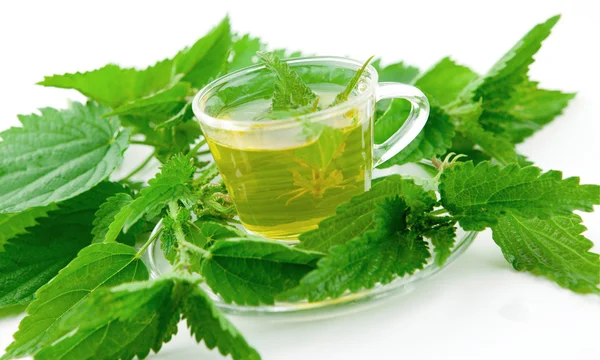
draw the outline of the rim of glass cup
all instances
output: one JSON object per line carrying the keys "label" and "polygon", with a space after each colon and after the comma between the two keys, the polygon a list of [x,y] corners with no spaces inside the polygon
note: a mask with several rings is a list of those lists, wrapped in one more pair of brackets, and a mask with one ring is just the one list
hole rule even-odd
{"label": "rim of glass cup", "polygon": [[[332,107],[314,113],[276,120],[266,119],[253,121],[229,119],[219,119],[211,116],[204,112],[207,96],[211,94],[215,88],[223,85],[232,80],[266,68],[264,64],[259,64],[241,69],[214,80],[208,84],[196,94],[192,102],[192,109],[195,116],[200,122],[212,128],[235,131],[270,130],[301,126],[307,122],[319,122],[345,113],[373,95],[378,81],[378,73],[372,65],[367,66],[366,71],[370,76],[366,89],[348,100]],[[281,60],[292,65],[296,64],[333,65],[346,65],[345,68],[359,70],[364,63],[359,61],[343,57],[327,56],[317,56],[313,57],[304,57]]]}

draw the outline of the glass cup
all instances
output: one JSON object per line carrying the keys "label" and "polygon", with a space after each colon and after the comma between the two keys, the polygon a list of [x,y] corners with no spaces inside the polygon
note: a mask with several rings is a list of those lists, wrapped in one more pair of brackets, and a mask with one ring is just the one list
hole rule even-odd
{"label": "glass cup", "polygon": [[[274,120],[256,117],[269,103],[276,81],[275,75],[262,65],[256,65],[226,75],[210,83],[197,94],[193,102],[193,111],[200,124],[214,159],[243,225],[248,231],[271,239],[296,240],[299,234],[316,228],[320,221],[335,214],[337,206],[370,188],[373,168],[394,156],[412,141],[425,125],[429,112],[429,103],[421,91],[410,85],[388,82],[378,83],[378,73],[372,66],[368,66],[352,96],[346,101],[313,113]],[[324,103],[331,101],[363,64],[359,61],[335,57],[311,57],[285,60],[320,97]],[[373,134],[375,105],[378,100],[393,98],[406,99],[411,105],[411,111],[401,127],[383,143],[374,145]]]}

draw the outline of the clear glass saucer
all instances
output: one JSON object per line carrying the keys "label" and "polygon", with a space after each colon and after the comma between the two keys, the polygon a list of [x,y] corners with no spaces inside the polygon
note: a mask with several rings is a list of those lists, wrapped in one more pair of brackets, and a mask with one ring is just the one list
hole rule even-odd
{"label": "clear glass saucer", "polygon": [[[228,314],[248,316],[267,316],[271,317],[284,316],[285,320],[295,319],[306,320],[331,317],[358,311],[375,305],[383,300],[409,293],[423,282],[452,264],[469,246],[475,238],[477,233],[473,232],[466,232],[458,227],[456,242],[451,255],[443,266],[436,265],[431,258],[423,269],[416,271],[413,275],[398,278],[385,285],[379,284],[370,289],[354,293],[349,292],[338,298],[315,302],[302,301],[298,302],[277,302],[273,305],[266,305],[262,304],[257,306],[241,305],[233,303],[227,303],[219,296],[213,293],[209,287],[204,284],[202,286],[212,298],[218,308]],[[145,261],[149,268],[151,277],[155,278],[170,271],[171,266],[162,253],[159,239],[148,248],[145,257]],[[407,171],[399,171],[403,166],[378,172],[380,176],[396,173],[407,175]],[[161,227],[160,222],[151,234],[153,234]],[[414,169],[408,173],[414,174]]]}

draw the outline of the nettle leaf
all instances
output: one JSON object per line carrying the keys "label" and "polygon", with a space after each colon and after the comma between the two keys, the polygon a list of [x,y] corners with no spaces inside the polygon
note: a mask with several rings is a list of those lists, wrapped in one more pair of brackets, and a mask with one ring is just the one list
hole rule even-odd
{"label": "nettle leaf", "polygon": [[[411,110],[411,105],[408,101],[401,99],[395,99],[390,102],[388,107],[384,109],[384,112],[377,118],[374,129],[374,139],[375,143],[380,144],[382,143],[395,133],[405,122]],[[428,124],[431,120],[431,115],[428,121]]]}
{"label": "nettle leaf", "polygon": [[40,85],[77,90],[87,97],[107,107],[116,108],[130,101],[151,95],[177,81],[175,74],[172,60],[166,59],[155,64],[143,70],[139,70],[132,68],[122,68],[117,65],[109,64],[99,69],[87,72],[48,76],[38,83]]}
{"label": "nettle leaf", "polygon": [[174,57],[173,62],[175,63],[176,73],[184,75],[182,81],[189,82],[195,89],[200,89],[219,74],[225,71],[230,49],[232,36],[230,30],[229,18],[225,17],[222,21],[207,34],[190,47],[181,51]]}
{"label": "nettle leaf", "polygon": [[[321,129],[318,139],[314,144],[314,146],[309,146],[300,148],[295,151],[295,155],[297,159],[317,168],[325,170],[329,165],[333,159],[340,151],[341,146],[343,145],[346,137],[344,133],[335,130],[328,126],[322,126]],[[316,128],[312,130],[319,131]]]}
{"label": "nettle leaf", "polygon": [[[448,111],[452,118],[457,131],[471,144],[470,146],[478,145],[485,154],[496,159],[502,164],[517,163],[518,157],[514,144],[504,138],[498,136],[492,132],[485,130],[479,122],[483,110],[480,102],[465,104],[449,109]],[[465,151],[468,154],[470,150]]]}
{"label": "nettle leaf", "polygon": [[377,70],[379,77],[379,81],[386,82],[397,82],[409,84],[413,82],[417,77],[419,73],[419,69],[415,67],[400,62],[388,65],[384,67],[381,66],[381,61],[382,60],[378,59],[372,62],[372,66]]}
{"label": "nettle leaf", "polygon": [[505,167],[492,166],[487,160],[475,166],[472,162],[458,163],[451,168],[445,170],[441,177],[440,191],[442,204],[450,213],[458,218],[462,227],[466,230],[480,231],[497,223],[499,218],[507,213],[529,218],[537,217],[546,218],[555,215],[568,215],[574,210],[593,211],[593,205],[600,204],[600,185],[580,185],[577,177],[562,179],[562,173],[558,171],[541,172],[539,168],[532,166],[521,168],[516,163]]}
{"label": "nettle leaf", "polygon": [[[250,36],[248,33],[241,36],[237,33],[233,38],[227,68],[227,72],[232,72],[249,66],[256,65],[258,62],[257,52],[267,50],[267,45],[259,38]],[[298,51],[290,51],[283,49],[276,49],[272,51],[275,56],[286,59],[299,57],[303,55]]]}
{"label": "nettle leaf", "polygon": [[[172,59],[165,59],[145,69],[123,68],[113,64],[106,65],[102,68],[88,72],[49,76],[38,84],[62,88],[76,89],[89,98],[95,100],[101,104],[115,109],[137,100],[142,102],[128,105],[135,108],[148,103],[164,100],[164,92],[181,91],[186,85],[174,85],[181,80],[188,83],[196,88],[200,88],[222,71],[226,62],[229,50],[231,36],[228,18],[225,18],[221,23],[189,48],[182,50]],[[115,112],[123,113],[124,109]]]}
{"label": "nettle leaf", "polygon": [[528,271],[547,277],[562,286],[576,292],[587,293],[591,292],[600,293],[600,259],[599,255],[588,251],[593,247],[593,242],[580,234],[587,229],[581,224],[582,220],[578,215],[553,216],[547,219],[527,218],[512,214],[508,214],[499,218],[497,224],[492,226],[493,238],[501,249],[507,261],[518,271]]}
{"label": "nettle leaf", "polygon": [[98,289],[78,305],[75,311],[68,312],[60,322],[59,327],[66,335],[43,349],[35,355],[35,359],[71,359],[75,360],[94,359],[130,359],[134,357],[145,358],[151,350],[158,352],[164,343],[168,342],[177,331],[177,325],[180,319],[181,304],[186,292],[186,286],[172,278],[160,278],[160,279],[141,282],[127,283],[111,288]]}
{"label": "nettle leaf", "polygon": [[373,214],[377,209],[377,204],[381,204],[386,199],[396,195],[401,197],[408,205],[412,212],[418,214],[432,209],[437,200],[434,191],[426,191],[411,180],[405,179],[398,175],[392,175],[379,180],[368,192],[354,197],[350,202],[339,205],[336,210],[336,215],[323,220],[319,225],[318,229],[303,233],[300,237],[300,243],[297,248],[326,252],[333,246],[343,244],[371,229],[375,226]]}
{"label": "nettle leaf", "polygon": [[71,198],[88,190],[107,178],[110,174],[123,161],[123,153],[128,146],[129,136],[128,132],[119,130],[118,118],[100,119],[105,109],[92,103],[85,104],[71,103],[70,109],[60,111],[49,108],[40,109],[41,115],[19,116],[23,128],[12,128],[1,133],[3,140],[0,144],[0,213],[16,213],[32,207],[44,206]]}
{"label": "nettle leaf", "polygon": [[[173,128],[190,120],[194,119],[193,107],[192,106],[192,101],[187,101],[181,108],[178,112],[174,113],[170,113],[170,117],[157,125],[155,129]],[[195,137],[199,136],[199,134]]]}
{"label": "nettle leaf", "polygon": [[272,110],[276,111],[281,110],[288,110],[310,105],[317,99],[317,95],[308,87],[300,77],[287,63],[283,62],[276,56],[272,53],[259,52],[257,55],[262,60],[266,67],[276,75],[275,88],[273,96]]}
{"label": "nettle leaf", "polygon": [[[180,207],[176,207],[172,213],[170,208],[167,216],[163,217],[162,230],[160,237],[161,247],[166,259],[174,266],[176,262],[181,260],[181,251],[185,251],[186,259],[186,263],[189,267],[190,271],[200,273],[202,263],[207,252],[203,250],[208,248],[216,241],[231,238],[236,238],[247,237],[248,234],[234,227],[207,220],[201,218],[192,223],[190,211],[185,208]],[[184,245],[183,250],[176,251],[179,247],[178,237],[177,232],[182,232],[178,235],[188,243]]]}
{"label": "nettle leaf", "polygon": [[174,251],[181,241],[185,241],[189,243],[188,239],[191,232],[191,211],[184,207],[180,207],[176,202],[170,202],[166,215],[169,215],[163,217],[163,228],[161,238],[161,249],[168,260],[175,256]]}
{"label": "nettle leaf", "polygon": [[480,119],[480,122],[484,128],[514,143],[519,143],[539,130],[545,125],[552,121],[556,116],[560,115],[571,99],[575,97],[575,93],[564,93],[559,91],[539,89],[537,83],[528,81],[514,89],[510,98],[499,109],[489,110],[483,113]]}
{"label": "nettle leaf", "polygon": [[434,224],[430,225],[430,227],[422,231],[422,235],[430,239],[433,246],[435,256],[434,257],[435,265],[442,266],[452,254],[452,251],[455,243],[456,235],[455,221],[451,221],[444,223],[441,218],[442,223]]}
{"label": "nettle leaf", "polygon": [[331,107],[348,100],[350,94],[354,91],[365,71],[370,62],[374,58],[371,56],[362,66],[355,74],[346,85],[343,91],[338,94],[335,98],[333,102],[329,106]]}
{"label": "nettle leaf", "polygon": [[[448,114],[439,107],[434,105],[430,109],[429,118],[422,131],[403,149],[398,154],[379,166],[379,168],[384,168],[396,165],[400,165],[408,163],[417,162],[423,159],[430,159],[436,156],[444,154],[452,145],[452,140],[455,135],[454,127]],[[377,143],[381,143],[394,133],[402,126],[407,117],[410,110],[410,104],[407,102],[393,101],[388,109],[379,120],[375,128],[375,138]]]}
{"label": "nettle leaf", "polygon": [[142,189],[138,195],[134,200],[124,207],[114,216],[114,220],[110,225],[105,237],[105,242],[114,242],[122,231],[126,233],[132,226],[145,216],[151,218],[158,215],[163,208],[171,201],[183,201],[190,206],[194,201],[194,196],[190,186],[193,175],[196,169],[191,159],[181,154],[174,157],[161,167],[161,172],[148,182],[149,187]]}
{"label": "nettle leaf", "polygon": [[[130,204],[133,200],[130,194],[126,192],[121,192],[107,199],[99,208],[95,215],[93,223],[93,228],[91,232],[94,236],[92,242],[97,243],[103,242],[109,230],[109,227],[114,220],[114,217],[126,206]],[[117,239],[120,242],[132,246],[134,245],[136,240],[137,230],[141,230],[143,223],[139,221],[134,226],[134,231],[129,231],[126,233],[120,233]]]}
{"label": "nettle leaf", "polygon": [[[180,153],[188,153],[192,144],[199,138],[202,132],[197,121],[186,121],[175,125],[160,129],[161,136],[158,138],[161,143],[161,148],[157,148],[157,157],[161,162],[165,163],[174,156]],[[145,138],[152,140],[152,136],[148,136]]]}
{"label": "nettle leaf", "polygon": [[430,255],[427,244],[422,237],[406,228],[406,214],[409,208],[402,199],[397,197],[388,199],[382,204],[378,206],[376,212],[372,214],[376,225],[374,229],[368,231],[342,245],[332,247],[327,255],[318,262],[318,267],[303,278],[299,286],[282,294],[279,298],[294,301],[306,298],[310,301],[319,301],[329,298],[339,297],[347,291],[354,292],[374,287],[378,283],[386,284],[392,281],[395,277],[414,273],[417,269],[422,269]]}
{"label": "nettle leaf", "polygon": [[38,207],[30,208],[19,213],[9,214],[0,214],[0,253],[4,245],[8,240],[20,234],[25,233],[27,228],[32,227],[38,224],[38,219],[46,217],[48,212],[57,209],[56,205],[52,204],[44,207]]}
{"label": "nettle leaf", "polygon": [[558,21],[561,16],[557,15],[549,19],[545,22],[537,25],[533,28],[518,42],[489,70],[487,74],[473,82],[463,92],[462,97],[468,99],[475,101],[483,100],[485,108],[497,106],[505,100],[509,99],[514,88],[524,83],[527,79],[528,66],[534,62],[533,56],[541,47],[542,41],[546,39],[550,34],[552,28]]}
{"label": "nettle leaf", "polygon": [[67,334],[64,329],[58,326],[67,312],[76,311],[76,306],[81,303],[96,290],[100,288],[114,286],[128,282],[148,279],[148,273],[146,267],[138,257],[134,249],[126,245],[115,243],[108,244],[104,243],[91,245],[81,250],[75,259],[59,272],[53,280],[40,288],[36,295],[36,299],[27,308],[28,315],[21,322],[18,330],[14,335],[14,342],[6,349],[6,353],[1,359],[8,359],[36,354],[39,350],[50,345]]}
{"label": "nettle leaf", "polygon": [[441,60],[416,80],[415,85],[429,96],[432,96],[436,105],[444,106],[454,101],[460,95],[464,88],[479,77],[479,75],[467,67],[459,65],[450,58],[446,57]]}
{"label": "nettle leaf", "polygon": [[308,54],[304,54],[300,51],[294,51],[286,49],[281,48],[279,49],[275,49],[271,51],[274,55],[280,58],[287,59],[297,58],[302,56],[306,56]]}
{"label": "nettle leaf", "polygon": [[211,221],[198,220],[195,224],[200,227],[200,231],[195,231],[192,241],[195,245],[203,248],[212,245],[216,241],[231,238],[238,238],[247,236],[247,233],[232,226],[230,226]]}
{"label": "nettle leaf", "polygon": [[238,35],[234,39],[231,46],[231,51],[229,55],[229,61],[227,67],[228,72],[232,72],[236,70],[256,64],[258,61],[257,52],[265,50],[266,46],[259,38],[251,37],[248,33],[240,37]]}
{"label": "nettle leaf", "polygon": [[230,355],[235,360],[260,360],[260,356],[257,351],[250,346],[239,332],[215,306],[207,294],[197,286],[193,286],[189,291],[183,301],[183,309],[182,316],[187,322],[188,328],[198,343],[204,341],[206,345],[209,349],[217,348],[222,355]]}
{"label": "nettle leaf", "polygon": [[[423,76],[419,87],[445,104],[443,109],[450,115],[460,137],[453,145],[451,151],[469,155],[472,160],[480,161],[491,156],[503,164],[518,163],[520,159],[515,150],[514,144],[522,141],[550,121],[561,112],[573,95],[539,89],[536,83],[529,80],[527,75],[529,66],[533,61],[533,55],[540,49],[542,41],[549,35],[552,28],[560,17],[556,16],[543,23],[536,26],[494,65],[486,75],[478,77],[468,68],[458,65],[448,59],[444,59],[432,69],[431,76]],[[460,139],[467,140],[470,146],[464,146]],[[535,115],[540,110],[539,118]],[[476,144],[480,149],[473,148]]]}
{"label": "nettle leaf", "polygon": [[105,199],[119,191],[123,191],[122,186],[115,183],[102,183],[92,189],[57,206],[52,206],[46,217],[40,218],[22,233],[11,239],[6,243],[4,252],[0,252],[0,308],[4,308],[12,305],[29,303],[33,298],[36,291],[43,285],[47,283],[65,266],[74,258],[80,250],[91,242],[92,237],[91,233],[94,214]]}
{"label": "nettle leaf", "polygon": [[457,130],[467,137],[474,140],[484,153],[495,159],[502,164],[507,165],[518,161],[518,156],[514,144],[508,140],[500,137],[494,133],[486,130],[478,123],[476,119],[468,119],[457,126]]}
{"label": "nettle leaf", "polygon": [[288,289],[295,287],[301,278],[314,268],[315,261],[322,257],[320,253],[302,250],[271,241],[246,238],[234,238],[226,240],[216,241],[209,249],[209,255],[203,260],[201,272],[208,285],[227,302],[234,302],[241,305],[246,304],[252,305],[267,304],[273,304],[275,296]]}
{"label": "nettle leaf", "polygon": [[186,82],[179,82],[169,87],[156,92],[146,97],[144,97],[128,102],[114,109],[109,113],[104,115],[105,117],[114,115],[125,116],[150,117],[154,121],[159,121],[163,119],[169,119],[183,109],[187,102],[186,97],[192,93],[190,84]]}

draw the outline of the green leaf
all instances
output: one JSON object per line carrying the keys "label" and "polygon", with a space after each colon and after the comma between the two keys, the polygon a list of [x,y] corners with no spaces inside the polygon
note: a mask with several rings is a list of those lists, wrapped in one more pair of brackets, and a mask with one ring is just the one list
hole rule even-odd
{"label": "green leaf", "polygon": [[126,245],[115,243],[108,244],[104,243],[91,245],[83,249],[69,265],[60,271],[58,275],[50,282],[39,289],[36,295],[36,300],[31,303],[27,309],[28,315],[21,322],[18,330],[14,335],[15,340],[7,349],[3,359],[33,355],[43,348],[55,342],[66,334],[58,325],[65,314],[84,300],[98,288],[114,286],[122,283],[148,279],[148,273],[142,261],[137,257],[134,249]]}
{"label": "green leaf", "polygon": [[[194,119],[193,107],[192,106],[192,100],[184,104],[179,111],[175,113],[176,114],[171,113],[169,118],[157,125],[156,129],[168,128],[172,128],[190,120]],[[198,136],[193,137],[197,138]]]}
{"label": "green leaf", "polygon": [[109,113],[104,115],[105,117],[114,115],[125,116],[149,117],[156,122],[161,120],[165,121],[173,116],[183,109],[187,102],[186,97],[190,95],[191,91],[190,83],[185,82],[181,82],[150,95],[126,103],[114,109]]}
{"label": "green leaf", "polygon": [[[328,126],[319,126],[321,129],[318,139],[315,143],[315,146],[308,146],[300,148],[294,152],[297,159],[317,168],[324,170],[328,167],[333,159],[340,151],[340,147],[344,144],[345,138],[345,134]],[[315,128],[311,130],[319,131]]]}
{"label": "green leaf", "polygon": [[[115,215],[123,208],[131,203],[133,199],[127,192],[121,192],[107,199],[105,203],[103,203],[95,214],[93,225],[94,226],[91,232],[94,236],[92,242],[97,243],[103,242],[109,230],[109,226],[114,220]],[[125,234],[121,233],[118,237],[119,242],[132,246],[135,244],[135,240],[136,231],[130,231]]]}
{"label": "green leaf", "polygon": [[568,215],[574,210],[593,211],[593,205],[600,204],[600,185],[580,185],[577,177],[562,179],[562,173],[558,171],[541,172],[539,168],[533,166],[522,168],[515,164],[504,167],[493,166],[485,160],[476,166],[472,162],[458,163],[443,172],[441,177],[440,192],[443,206],[453,215],[459,218],[461,226],[466,230],[475,230],[479,231],[496,224],[499,218],[507,213],[529,218],[535,217],[546,218],[555,215]]}
{"label": "green leaf", "polygon": [[563,93],[559,91],[539,89],[537,82],[528,82],[518,87],[509,101],[506,105],[510,114],[522,120],[530,121],[538,125],[544,125],[550,122],[553,118],[562,113],[563,109],[567,106],[569,101],[575,97],[575,93]]}
{"label": "green leaf", "polygon": [[381,204],[387,198],[397,195],[403,199],[414,213],[422,213],[432,209],[437,200],[434,191],[425,191],[411,180],[404,179],[398,175],[391,175],[377,181],[369,191],[354,197],[350,202],[339,205],[336,210],[336,215],[323,220],[317,229],[304,233],[300,237],[300,243],[297,248],[326,252],[333,246],[343,244],[371,229],[375,226],[373,214],[377,209],[377,204]]}
{"label": "green leaf", "polygon": [[479,119],[482,114],[481,103],[471,103],[461,106],[452,108],[448,110],[453,119],[456,130],[473,143],[478,145],[484,153],[494,158],[502,164],[506,165],[518,162],[515,146],[508,140],[498,136],[492,132],[485,130],[479,122]]}
{"label": "green leaf", "polygon": [[114,220],[110,225],[104,241],[109,242],[115,241],[123,229],[125,233],[144,216],[150,218],[158,215],[163,208],[171,201],[183,201],[190,206],[193,202],[194,196],[190,186],[195,169],[192,160],[183,155],[177,155],[162,166],[161,171],[156,177],[148,182],[149,187],[142,189],[136,198],[130,203],[124,207],[114,216]]}
{"label": "green leaf", "polygon": [[506,165],[517,162],[518,160],[517,154],[514,145],[509,141],[499,137],[493,133],[485,130],[480,124],[475,121],[468,121],[457,127],[457,130],[471,139],[474,139],[477,145],[482,149],[484,153],[492,157],[502,164]]}
{"label": "green leaf", "polygon": [[[542,41],[549,35],[552,28],[560,17],[556,16],[543,23],[536,26],[527,34],[507,53],[497,62],[487,74],[474,80],[464,88],[458,99],[450,105],[447,110],[456,122],[457,130],[482,148],[485,153],[503,164],[515,163],[519,160],[514,149],[514,143],[521,142],[562,111],[573,94],[565,94],[537,89],[537,83],[530,82],[527,75],[529,65],[534,62],[533,55],[540,49]],[[471,108],[480,107],[478,115],[465,121],[463,114],[453,115],[456,110],[460,113],[461,108]],[[536,120],[528,119],[527,114],[539,110],[546,113]]]}
{"label": "green leaf", "polygon": [[205,259],[202,264],[201,272],[208,285],[227,302],[234,302],[241,305],[273,304],[275,296],[288,289],[295,287],[301,278],[313,268],[315,261],[321,257],[320,253],[301,250],[275,242],[243,238],[234,238],[215,242],[209,249],[210,254]]}
{"label": "green leaf", "polygon": [[107,178],[110,174],[123,161],[123,153],[128,146],[129,132],[119,130],[119,122],[117,118],[100,119],[105,109],[92,103],[85,105],[78,103],[71,103],[70,109],[60,111],[49,108],[40,109],[42,115],[19,116],[23,128],[12,128],[1,133],[3,140],[0,144],[0,213],[10,213],[19,212],[29,208],[43,206],[71,198],[88,190]]}
{"label": "green leaf", "polygon": [[430,239],[433,246],[435,255],[434,258],[436,265],[441,266],[445,263],[452,253],[452,250],[454,246],[456,235],[456,228],[453,221],[446,223],[437,224],[426,229],[422,233],[422,235]]}
{"label": "green leaf", "polygon": [[48,282],[65,266],[74,258],[81,249],[89,244],[92,238],[91,231],[95,212],[106,198],[123,189],[120,185],[113,183],[102,183],[92,189],[59,205],[47,208],[46,210],[53,209],[43,218],[39,219],[37,225],[35,222],[23,233],[9,240],[5,246],[5,252],[0,252],[0,308],[20,304],[28,304],[33,298],[35,293],[40,287]]}
{"label": "green leaf", "polygon": [[232,359],[237,360],[260,360],[260,356],[255,349],[250,346],[239,332],[223,315],[214,305],[206,293],[196,286],[189,291],[183,302],[183,318],[187,320],[187,324],[192,334],[199,344],[203,340],[209,349],[217,348],[222,355],[231,355]]}
{"label": "green leaf", "polygon": [[27,305],[12,305],[14,306],[3,307],[5,308],[0,308],[0,319],[8,317],[17,316],[18,316],[25,312],[26,306]]}
{"label": "green leaf", "polygon": [[501,108],[484,112],[480,120],[481,124],[486,130],[491,131],[500,136],[507,139],[513,143],[519,143],[539,130],[545,125],[552,121],[555,117],[561,114],[563,110],[568,104],[570,100],[574,98],[575,94],[571,93],[564,93],[557,91],[546,90],[538,88],[536,82],[527,82],[515,88],[510,98],[505,102]]}
{"label": "green leaf", "polygon": [[545,22],[537,25],[532,29],[518,42],[490,69],[486,75],[475,81],[465,89],[463,97],[476,101],[483,99],[484,108],[497,106],[509,98],[514,88],[524,83],[527,79],[527,73],[530,64],[534,62],[533,55],[541,48],[541,44],[549,35],[553,27],[558,21],[561,16],[557,15],[549,19]]}
{"label": "green leaf", "polygon": [[[455,135],[454,127],[448,114],[438,106],[431,106],[428,120],[423,129],[414,140],[396,155],[379,167],[384,168],[396,165],[400,165],[408,163],[417,162],[423,159],[429,159],[445,153],[452,145],[452,140]],[[375,128],[375,138],[377,143],[381,143],[390,136],[402,125],[410,110],[410,105],[406,106],[407,102],[403,102],[393,101],[390,107],[379,120]]]}
{"label": "green leaf", "polygon": [[173,265],[177,267],[183,267],[192,272],[200,273],[202,263],[208,252],[204,249],[211,245],[215,240],[233,237],[243,237],[248,235],[231,227],[213,222],[207,222],[203,224],[206,220],[202,218],[193,223],[191,220],[191,211],[170,202],[167,216],[163,217],[162,228],[162,232],[160,237],[161,243],[161,248],[167,260]]}
{"label": "green leaf", "polygon": [[[232,72],[249,66],[256,65],[258,61],[257,52],[266,50],[267,46],[266,44],[262,42],[260,38],[252,37],[248,34],[241,36],[236,34],[233,39],[229,56],[229,61],[227,67],[227,72]],[[286,59],[299,57],[303,55],[299,51],[292,52],[282,49],[277,49],[272,51],[277,57]]]}
{"label": "green leaf", "polygon": [[292,51],[285,49],[274,49],[272,52],[274,55],[280,58],[287,59],[297,58],[303,56],[307,56],[307,54],[303,54],[302,52],[298,51]]}
{"label": "green leaf", "polygon": [[248,234],[234,227],[211,221],[206,221],[200,220],[195,223],[200,229],[200,231],[196,231],[192,240],[192,243],[202,248],[210,246],[216,241],[231,238],[238,238],[247,236]]}
{"label": "green leaf", "polygon": [[329,106],[334,106],[342,102],[347,101],[350,95],[356,88],[363,74],[370,62],[373,58],[373,56],[369,57],[362,66],[356,73],[348,83],[342,92],[337,95],[334,100]]}
{"label": "green leaf", "polygon": [[398,82],[407,84],[411,84],[417,77],[419,73],[419,69],[415,67],[400,62],[381,67],[380,63],[380,59],[378,59],[371,64],[377,70],[379,77],[379,81],[386,82]]}
{"label": "green leaf", "polygon": [[218,347],[223,355],[232,354],[234,359],[259,359],[258,353],[250,347],[236,329],[219,312],[208,297],[200,289],[196,278],[178,274],[173,274],[156,280],[128,283],[110,288],[98,289],[62,318],[58,326],[65,335],[36,354],[35,358],[40,360],[67,359],[79,360],[104,358],[109,359],[130,359],[134,357],[145,358],[152,349],[156,352],[177,333],[177,326],[182,313],[187,320],[192,332],[198,342],[204,339],[209,348]]}
{"label": "green leaf", "polygon": [[229,110],[253,100],[263,100],[270,99],[273,94],[275,84],[274,79],[265,75],[266,76],[255,77],[247,80],[243,85],[237,86],[232,86],[221,89],[216,93],[214,103],[212,103],[206,107],[206,113],[214,117],[220,117]]}
{"label": "green leaf", "polygon": [[[388,107],[384,109],[384,112],[377,118],[374,129],[374,139],[375,143],[380,144],[384,142],[398,130],[403,125],[409,114],[411,109],[411,104],[407,101],[403,99],[395,99],[390,102]],[[431,116],[428,122],[431,120]]]}
{"label": "green leaf", "polygon": [[283,62],[276,56],[272,53],[259,52],[257,55],[262,60],[266,67],[276,75],[275,90],[273,94],[273,99],[272,110],[277,111],[294,109],[312,104],[317,99],[317,95],[304,83],[300,77],[287,63]]}
{"label": "green leaf", "polygon": [[451,58],[447,57],[441,60],[435,65],[416,80],[415,85],[430,97],[430,102],[437,105],[442,106],[446,105],[454,101],[461,93],[465,87],[478,78],[478,74],[467,67],[456,64]]}
{"label": "green leaf", "polygon": [[187,238],[188,238],[191,231],[190,227],[191,217],[191,213],[188,209],[180,207],[175,203],[170,202],[167,212],[167,216],[163,217],[163,231],[161,237],[161,249],[165,255],[166,258],[170,260],[174,255],[175,249],[180,245],[179,241],[189,242]]}
{"label": "green leaf", "polygon": [[581,223],[581,218],[573,214],[562,216],[553,216],[547,219],[527,218],[513,214],[508,214],[499,218],[497,224],[492,226],[493,238],[501,249],[507,261],[518,271],[529,271],[546,277],[556,282],[561,286],[577,292],[585,293],[594,292],[600,294],[600,290],[597,286],[600,282],[600,255],[588,251],[593,247],[593,242],[581,235],[586,229]]}
{"label": "green leaf", "polygon": [[30,208],[19,213],[11,214],[0,214],[0,253],[4,245],[8,240],[18,235],[26,232],[26,228],[36,226],[38,223],[37,219],[44,217],[46,217],[48,212],[57,209],[56,205],[52,204],[45,207],[40,207]]}
{"label": "green leaf", "polygon": [[[190,47],[181,51],[172,59],[165,59],[143,70],[124,68],[111,64],[97,70],[81,73],[58,75],[44,78],[39,85],[76,89],[89,98],[111,108],[123,107],[114,111],[119,114],[144,113],[148,114],[157,109],[162,113],[168,113],[168,109],[182,108],[183,104],[177,101],[172,102],[174,95],[178,96],[190,85],[199,89],[224,70],[230,46],[231,38],[229,21],[226,17],[221,23]],[[176,84],[181,80],[190,84]],[[173,110],[171,116],[175,114],[179,110]],[[165,102],[166,97],[170,100]]]}
{"label": "green leaf", "polygon": [[154,131],[162,134],[159,140],[160,146],[157,150],[157,158],[163,163],[165,163],[174,156],[180,153],[188,153],[192,144],[197,140],[202,133],[198,122],[194,121],[184,121],[186,122],[181,122],[176,125],[169,125]]}
{"label": "green leaf", "polygon": [[190,47],[179,52],[173,59],[178,74],[184,74],[182,80],[190,83],[194,88],[199,89],[205,85],[226,69],[231,43],[231,36],[229,18],[225,17],[222,21],[207,34]]}
{"label": "green leaf", "polygon": [[260,39],[252,37],[248,34],[246,34],[240,37],[235,38],[231,46],[230,60],[227,66],[228,73],[236,70],[256,64],[258,57],[257,59],[256,53],[264,50],[266,46],[262,43]]}
{"label": "green leaf", "polygon": [[107,107],[116,108],[128,102],[148,96],[161,90],[176,82],[178,79],[175,74],[172,60],[167,59],[143,70],[139,70],[132,68],[122,68],[117,65],[109,64],[99,69],[88,72],[48,76],[38,83],[40,85],[77,90],[87,97]]}
{"label": "green leaf", "polygon": [[105,288],[97,290],[74,309],[65,315],[58,326],[66,335],[43,349],[34,357],[39,360],[70,359],[74,360],[97,359],[130,359],[134,357],[143,358],[147,356],[151,349],[156,352],[177,333],[177,325],[180,319],[181,304],[187,290],[187,285],[176,281],[172,278],[161,278],[161,279],[123,284],[109,289]]}
{"label": "green leaf", "polygon": [[296,301],[306,298],[310,301],[319,301],[329,298],[339,297],[347,291],[356,292],[374,287],[378,283],[385,284],[391,282],[395,277],[414,273],[417,269],[422,269],[430,255],[427,244],[420,236],[406,228],[406,213],[409,207],[398,196],[388,200],[378,207],[373,217],[376,224],[374,230],[370,230],[343,245],[334,246],[329,250],[329,254],[318,262],[318,267],[302,279],[300,286],[282,294],[279,298]]}

